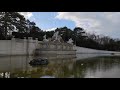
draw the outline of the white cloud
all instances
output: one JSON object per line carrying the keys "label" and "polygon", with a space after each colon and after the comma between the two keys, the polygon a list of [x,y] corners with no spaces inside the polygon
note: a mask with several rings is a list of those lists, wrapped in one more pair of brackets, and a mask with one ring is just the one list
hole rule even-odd
{"label": "white cloud", "polygon": [[103,13],[105,14],[106,18],[110,20],[115,23],[116,23],[120,22],[120,19],[119,21],[120,17],[120,12],[111,12],[107,13],[109,12],[105,13],[107,12]]}
{"label": "white cloud", "polygon": [[57,28],[49,28],[51,29],[47,29],[44,31],[53,31]]}
{"label": "white cloud", "polygon": [[119,36],[120,30],[119,31],[120,25],[120,12],[58,12],[56,17],[54,18],[58,19],[69,20],[74,22],[76,26],[82,27],[89,32],[93,32],[93,31],[99,34],[102,34],[111,36],[117,38],[119,37],[120,39],[120,34]]}
{"label": "white cloud", "polygon": [[22,15],[26,17],[25,18],[29,19],[30,18],[33,16],[32,12],[18,12]]}
{"label": "white cloud", "polygon": [[[87,29],[93,27],[99,26],[100,22],[97,21],[98,21],[89,17],[93,17],[94,18],[94,16],[92,15],[93,13],[81,13],[81,12],[58,12],[58,15],[55,18],[58,18],[59,19],[71,20],[71,21],[74,21],[76,25],[76,26],[80,26]],[[93,23],[93,22],[95,22]],[[95,17],[96,17],[96,16]],[[94,24],[94,25],[93,25]]]}

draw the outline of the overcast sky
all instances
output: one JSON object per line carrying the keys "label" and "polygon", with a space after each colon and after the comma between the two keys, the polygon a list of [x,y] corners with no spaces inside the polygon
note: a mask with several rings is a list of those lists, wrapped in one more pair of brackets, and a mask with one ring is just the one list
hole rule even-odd
{"label": "overcast sky", "polygon": [[87,32],[93,32],[97,34],[101,34],[113,37],[114,38],[120,38],[120,12],[20,12],[27,18],[31,20],[29,21],[34,21],[37,25],[38,26],[43,30],[53,30],[58,27],[62,27],[67,26],[67,27],[72,29],[77,26],[80,27],[84,28],[86,31]]}

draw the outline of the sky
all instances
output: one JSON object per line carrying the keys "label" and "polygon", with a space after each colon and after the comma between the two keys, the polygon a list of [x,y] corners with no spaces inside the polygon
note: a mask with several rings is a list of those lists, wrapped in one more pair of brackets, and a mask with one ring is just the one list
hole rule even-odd
{"label": "sky", "polygon": [[58,28],[61,27],[67,26],[69,28],[73,30],[76,27],[80,27],[84,28],[86,32],[93,33],[101,35],[104,35],[109,36],[113,38],[119,38],[120,40],[120,12],[19,12],[23,15],[28,19],[35,22],[37,26],[43,30],[44,30],[48,31],[53,30],[58,27]]}

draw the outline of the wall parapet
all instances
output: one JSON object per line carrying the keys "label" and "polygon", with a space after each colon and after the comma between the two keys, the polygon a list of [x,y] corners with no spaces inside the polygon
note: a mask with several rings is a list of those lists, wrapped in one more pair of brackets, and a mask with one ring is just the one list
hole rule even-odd
{"label": "wall parapet", "polygon": [[38,49],[41,50],[64,50],[62,51],[67,50],[73,50],[73,45],[72,45],[68,43],[61,43],[57,42],[59,43],[49,42],[40,42],[38,43],[39,45]]}

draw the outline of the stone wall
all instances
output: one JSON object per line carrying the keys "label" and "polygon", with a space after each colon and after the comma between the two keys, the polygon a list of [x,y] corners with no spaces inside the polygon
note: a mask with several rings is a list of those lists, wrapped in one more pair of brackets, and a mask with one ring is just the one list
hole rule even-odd
{"label": "stone wall", "polygon": [[73,49],[73,45],[66,43],[49,42],[38,41],[37,37],[36,40],[33,40],[30,36],[28,39],[24,38],[25,39],[20,39],[12,38],[12,40],[0,40],[0,56],[13,55],[34,55],[35,53],[44,54],[75,54],[75,51]]}
{"label": "stone wall", "polygon": [[66,43],[61,43],[47,42],[39,42],[39,43],[38,47],[39,45],[38,49],[42,51],[42,50],[46,50],[44,51],[48,50],[52,50],[63,51],[63,50],[68,51],[73,50],[73,45]]}
{"label": "stone wall", "polygon": [[76,53],[77,52],[73,49],[73,45],[66,43],[52,42],[39,42],[38,47],[36,50],[36,54],[39,55],[48,55],[52,54],[57,55],[75,55]]}
{"label": "stone wall", "polygon": [[30,37],[29,36],[28,41],[26,38],[22,39],[18,39],[12,38],[12,40],[0,40],[0,56],[9,55],[30,55],[34,54],[35,49],[36,49],[38,44],[38,40],[36,40],[38,39],[34,40]]}
{"label": "stone wall", "polygon": [[38,41],[38,39],[34,40],[30,37],[28,39],[24,38],[25,39],[20,39],[12,38],[12,40],[0,40],[0,56],[13,55],[32,55],[36,53],[39,54],[65,54],[71,55],[78,54],[109,54],[114,53],[116,55],[120,55],[120,52],[110,51],[98,50],[86,48],[81,47],[77,47],[67,43],[49,42]]}

